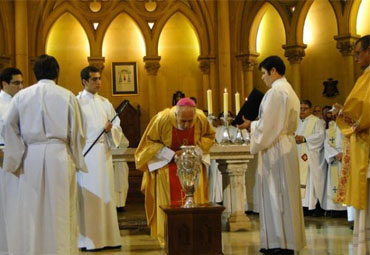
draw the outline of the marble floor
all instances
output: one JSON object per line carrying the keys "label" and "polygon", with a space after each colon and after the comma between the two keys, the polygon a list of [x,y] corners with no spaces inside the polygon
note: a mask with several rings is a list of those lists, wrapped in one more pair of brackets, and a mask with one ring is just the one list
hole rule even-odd
{"label": "marble floor", "polygon": [[[352,231],[345,218],[311,217],[306,217],[305,219],[307,246],[297,254],[302,255],[352,255]],[[114,250],[95,252],[81,252],[80,255],[93,255],[91,254],[101,255],[105,254],[110,255],[132,255],[136,254],[151,255],[165,255],[166,253],[160,249],[158,242],[148,235],[148,229],[145,227],[137,229],[127,229],[121,230],[122,242],[122,246],[121,250]],[[247,232],[222,232],[223,248],[224,255],[259,255],[259,222],[258,215],[253,214],[248,216],[251,220],[253,224],[252,230]],[[139,206],[129,206],[125,212],[120,212],[119,215],[120,220],[137,219],[145,217],[143,209]]]}

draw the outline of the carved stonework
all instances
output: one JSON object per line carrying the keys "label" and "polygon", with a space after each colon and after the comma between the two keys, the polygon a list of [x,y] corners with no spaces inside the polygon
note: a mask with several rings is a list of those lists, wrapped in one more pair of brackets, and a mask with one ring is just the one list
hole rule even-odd
{"label": "carved stonework", "polygon": [[10,57],[9,57],[5,55],[1,56],[0,57],[0,70],[4,69],[5,68],[10,67],[11,63],[11,61]]}
{"label": "carved stonework", "polygon": [[211,61],[213,61],[216,59],[213,57],[203,56],[199,56],[198,59],[199,63],[199,67],[204,75],[209,75],[210,73],[210,65]]}
{"label": "carved stonework", "polygon": [[257,53],[242,53],[240,54],[239,54],[235,57],[240,61],[241,61],[243,69],[244,72],[251,71],[253,71],[255,65],[256,67],[257,63],[257,57],[260,55]]}
{"label": "carved stonework", "polygon": [[160,63],[159,62],[161,58],[160,56],[150,57],[145,56],[143,59],[145,63],[145,68],[148,74],[151,75],[157,75],[157,73],[160,67]]}
{"label": "carved stonework", "polygon": [[352,56],[354,55],[354,51],[355,43],[360,37],[361,36],[353,35],[337,35],[339,36],[335,36],[334,38],[337,42],[336,46],[339,50],[343,56]]}
{"label": "carved stonework", "polygon": [[88,57],[88,61],[89,65],[93,66],[99,69],[100,72],[102,72],[105,66],[104,64],[105,62],[105,57]]}
{"label": "carved stonework", "polygon": [[305,51],[304,51],[307,46],[308,45],[302,44],[304,45],[283,45],[283,49],[285,50],[285,57],[287,57],[291,65],[292,64],[299,64],[302,60],[305,55]]}

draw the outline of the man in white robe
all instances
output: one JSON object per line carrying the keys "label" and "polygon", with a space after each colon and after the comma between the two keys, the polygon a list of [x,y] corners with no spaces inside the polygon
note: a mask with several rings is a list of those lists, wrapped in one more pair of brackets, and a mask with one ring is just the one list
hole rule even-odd
{"label": "man in white robe", "polygon": [[308,100],[303,100],[300,109],[300,118],[295,138],[297,144],[301,186],[302,204],[310,210],[315,210],[318,202],[322,205],[323,194],[325,183],[325,172],[321,165],[323,148],[325,135],[325,131],[322,120],[312,115],[312,103]]}
{"label": "man in white robe", "polygon": [[270,88],[264,96],[259,109],[259,119],[252,122],[246,119],[240,128],[251,128],[251,140],[250,145],[252,155],[258,153],[259,158],[258,171],[260,206],[260,221],[261,253],[270,254],[293,254],[303,248],[306,244],[303,215],[299,190],[299,179],[297,153],[294,136],[299,116],[299,100],[293,89],[284,76],[285,68],[283,61],[278,56],[272,56],[267,58],[260,64],[259,69],[263,72],[262,79]]}
{"label": "man in white robe", "polygon": [[77,236],[77,191],[76,174],[77,170],[87,171],[82,152],[85,141],[82,127],[80,111],[77,100],[71,92],[55,84],[59,71],[59,66],[55,58],[47,55],[41,55],[36,60],[34,66],[34,72],[38,82],[34,85],[22,90],[15,95],[11,102],[4,119],[3,136],[5,144],[3,169],[19,176],[19,183],[16,207],[14,214],[17,223],[9,227],[8,241],[10,250],[8,254],[17,255],[78,255]]}
{"label": "man in white robe", "polygon": [[80,104],[86,136],[86,145],[83,152],[85,153],[102,131],[106,131],[92,148],[85,157],[88,173],[79,173],[78,176],[80,207],[80,225],[79,248],[83,248],[89,250],[98,249],[106,247],[121,247],[121,242],[116,207],[113,177],[112,148],[117,148],[121,142],[122,136],[122,130],[120,126],[120,120],[117,116],[113,122],[111,122],[116,113],[111,103],[104,97],[98,95],[101,85],[101,78],[99,70],[92,66],[88,66],[81,71],[81,78],[84,89],[77,97]]}
{"label": "man in white robe", "polygon": [[[18,178],[14,175],[10,173],[6,172],[0,167],[0,237],[0,255],[8,255],[8,248],[7,235],[9,226],[12,226],[14,211],[15,211],[16,201],[14,198],[16,198],[18,189]],[[0,76],[0,84],[1,88],[0,95],[0,148],[2,149],[4,145],[4,140],[1,134],[3,127],[3,119],[8,108],[12,98],[19,90],[23,88],[23,79],[22,74],[20,70],[15,68],[7,68],[3,70]]]}
{"label": "man in white robe", "polygon": [[342,136],[341,132],[334,121],[330,121],[328,127],[329,128],[325,130],[324,153],[327,168],[326,177],[325,189],[324,190],[322,208],[325,210],[343,211],[346,210],[346,207],[339,203],[335,203],[337,193],[339,180],[341,171],[342,149]]}

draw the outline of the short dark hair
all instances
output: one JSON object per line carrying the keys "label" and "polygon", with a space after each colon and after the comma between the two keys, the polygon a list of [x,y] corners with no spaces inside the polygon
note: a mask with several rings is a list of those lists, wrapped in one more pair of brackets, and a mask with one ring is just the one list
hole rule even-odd
{"label": "short dark hair", "polygon": [[359,43],[361,43],[361,46],[362,50],[365,50],[369,48],[370,44],[370,35],[366,35],[362,37],[357,40],[355,44],[356,46]]}
{"label": "short dark hair", "polygon": [[3,88],[2,82],[4,81],[5,82],[9,84],[12,79],[12,76],[15,75],[22,75],[21,71],[19,69],[12,67],[8,68],[5,68],[0,75],[0,87]]}
{"label": "short dark hair", "polygon": [[59,65],[56,59],[52,56],[45,54],[44,54],[37,57],[34,64],[33,69],[35,75],[37,80],[38,81],[42,79],[46,79],[53,80],[57,78],[58,78],[59,72]]}
{"label": "short dark hair", "polygon": [[328,105],[326,105],[322,108],[322,112],[323,111],[326,109],[331,110],[332,107]]}
{"label": "short dark hair", "polygon": [[86,81],[90,78],[90,74],[91,72],[94,73],[100,72],[98,68],[94,66],[89,65],[89,66],[86,67],[81,70],[80,74],[81,80],[86,80]]}
{"label": "short dark hair", "polygon": [[275,68],[277,72],[281,75],[284,75],[285,73],[285,65],[283,61],[280,57],[276,56],[272,56],[268,57],[261,62],[259,66],[259,70],[262,70],[260,69],[265,68],[269,75],[272,68]]}
{"label": "short dark hair", "polygon": [[312,104],[310,100],[304,99],[306,100],[302,100],[301,103],[302,104],[308,105],[310,109],[311,107],[312,109]]}

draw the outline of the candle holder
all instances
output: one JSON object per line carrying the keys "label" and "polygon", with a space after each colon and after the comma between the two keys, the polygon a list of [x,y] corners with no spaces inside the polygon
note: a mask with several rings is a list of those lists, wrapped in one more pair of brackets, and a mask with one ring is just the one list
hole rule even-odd
{"label": "candle holder", "polygon": [[226,116],[220,118],[223,120],[225,129],[224,130],[222,134],[222,138],[221,143],[223,145],[227,145],[232,144],[232,141],[229,128],[229,121],[233,119],[227,115],[224,115]]}
{"label": "candle holder", "polygon": [[236,132],[234,143],[237,144],[244,144],[245,142],[245,138],[244,140],[243,135],[240,129],[238,127],[237,132],[237,134]]}
{"label": "candle holder", "polygon": [[213,126],[213,121],[217,118],[211,114],[208,114],[207,117],[208,120],[211,125]]}

